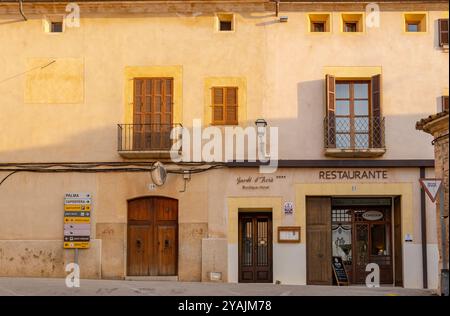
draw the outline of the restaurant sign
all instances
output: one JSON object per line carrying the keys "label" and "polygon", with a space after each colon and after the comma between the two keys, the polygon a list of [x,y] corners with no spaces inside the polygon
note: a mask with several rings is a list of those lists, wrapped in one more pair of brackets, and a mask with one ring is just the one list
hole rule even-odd
{"label": "restaurant sign", "polygon": [[388,170],[320,170],[319,173],[319,179],[324,180],[379,180],[388,179]]}
{"label": "restaurant sign", "polygon": [[369,211],[367,211],[362,214],[362,217],[366,220],[372,221],[381,220],[383,217],[383,213],[379,211],[373,210]]}

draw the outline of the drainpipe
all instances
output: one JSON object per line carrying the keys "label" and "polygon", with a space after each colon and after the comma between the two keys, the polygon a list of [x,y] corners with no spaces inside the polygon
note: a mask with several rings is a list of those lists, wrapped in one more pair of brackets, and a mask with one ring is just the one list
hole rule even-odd
{"label": "drainpipe", "polygon": [[[428,288],[428,283],[427,260],[427,247],[426,224],[426,206],[425,201],[426,203],[425,193],[424,189],[421,187],[420,199],[421,211],[421,228],[422,250],[422,257],[423,279],[423,288],[426,289]],[[420,167],[420,178],[425,178],[425,167]]]}
{"label": "drainpipe", "polygon": [[270,1],[275,2],[276,7],[275,8],[275,12],[277,18],[279,14],[279,8],[280,0],[272,0]]}
{"label": "drainpipe", "polygon": [[19,2],[19,11],[21,15],[22,16],[24,21],[27,21],[27,19],[23,12],[23,3],[22,1],[24,0],[18,0]]}

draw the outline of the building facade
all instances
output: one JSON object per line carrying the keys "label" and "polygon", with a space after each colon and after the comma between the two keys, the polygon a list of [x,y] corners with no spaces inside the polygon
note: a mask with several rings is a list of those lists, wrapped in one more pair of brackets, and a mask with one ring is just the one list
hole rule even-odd
{"label": "building facade", "polygon": [[[374,12],[367,2],[246,1],[77,1],[80,17],[77,27],[76,10],[65,2],[27,1],[20,6],[16,1],[0,1],[0,111],[0,276],[64,277],[66,264],[74,261],[74,249],[64,248],[65,198],[74,192],[90,194],[89,247],[77,252],[82,277],[113,279],[133,278],[176,279],[180,281],[277,282],[284,284],[333,284],[332,257],[341,257],[351,284],[365,284],[367,263],[378,263],[381,283],[410,288],[438,288],[438,247],[435,206],[426,199],[417,179],[434,176],[434,158],[430,135],[415,132],[415,121],[435,112],[442,95],[448,95],[448,3],[444,1],[379,1]],[[251,162],[251,150],[245,151],[244,161],[222,159],[208,162],[185,147],[200,143],[206,151],[209,136],[194,134],[195,120],[216,132],[231,127],[254,128],[256,121],[278,128],[278,141],[270,141],[270,156],[279,166],[274,173],[261,173],[260,162]],[[174,142],[182,141],[185,161],[175,163],[170,157]],[[166,181],[158,182],[152,165],[161,160],[168,172]],[[170,139],[170,132],[181,125],[191,131],[189,143],[186,134]]]}

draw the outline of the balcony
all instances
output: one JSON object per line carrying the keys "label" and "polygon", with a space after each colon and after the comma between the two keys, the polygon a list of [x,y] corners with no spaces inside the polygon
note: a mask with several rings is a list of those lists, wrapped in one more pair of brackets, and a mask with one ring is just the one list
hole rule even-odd
{"label": "balcony", "polygon": [[358,116],[330,116],[324,118],[324,141],[325,155],[330,157],[351,158],[356,158],[377,157],[381,156],[386,152],[385,143],[385,119],[382,117]]}
{"label": "balcony", "polygon": [[167,159],[171,157],[171,153],[180,155],[181,151],[176,152],[172,151],[172,145],[181,139],[181,135],[175,135],[178,137],[171,140],[170,136],[172,129],[176,127],[181,127],[181,124],[118,124],[118,152],[122,157],[135,159],[138,158],[150,158]]}

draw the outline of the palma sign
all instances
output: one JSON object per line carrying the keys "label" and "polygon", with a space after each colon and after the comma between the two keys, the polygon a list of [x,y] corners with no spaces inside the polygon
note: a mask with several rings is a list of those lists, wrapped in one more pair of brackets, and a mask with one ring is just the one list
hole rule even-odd
{"label": "palma sign", "polygon": [[90,216],[92,200],[91,199],[91,194],[87,193],[66,193],[64,203],[64,248],[69,249],[85,249],[90,247],[90,237],[91,231]]}

